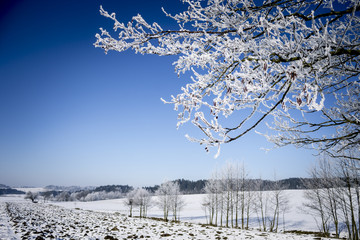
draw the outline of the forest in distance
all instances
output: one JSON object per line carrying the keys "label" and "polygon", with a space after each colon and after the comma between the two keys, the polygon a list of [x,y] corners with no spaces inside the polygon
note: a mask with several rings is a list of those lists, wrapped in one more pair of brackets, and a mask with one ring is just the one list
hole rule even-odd
{"label": "forest in distance", "polygon": [[[113,196],[114,198],[123,197],[130,191],[134,190],[134,186],[124,185],[114,185],[105,185],[96,187],[94,186],[83,187],[77,186],[65,186],[47,185],[37,194],[46,198],[59,196],[62,192],[63,196],[59,200],[65,201],[69,201],[74,198],[70,198],[71,194],[83,197],[89,194],[100,193],[118,193]],[[255,183],[261,183],[261,189],[268,190],[275,190],[275,185],[280,184],[284,190],[294,190],[307,189],[309,184],[304,183],[313,182],[309,185],[315,186],[317,182],[322,181],[317,178],[301,178],[295,177],[293,178],[288,178],[275,181],[276,180],[248,179],[249,186],[255,186]],[[170,182],[178,183],[181,194],[200,194],[205,193],[205,187],[208,180],[196,180],[178,179]],[[0,183],[0,195],[9,194],[26,194],[25,190],[32,187],[21,187],[22,191],[16,189]],[[144,186],[142,188],[153,194],[159,189],[160,185],[156,185],[152,186]],[[249,190],[255,191],[255,187]],[[104,198],[112,198],[109,195]],[[103,200],[101,196],[98,200]],[[81,200],[79,198],[74,200]]]}
{"label": "forest in distance", "polygon": [[[85,187],[75,186],[63,186],[47,185],[41,193],[42,194],[50,193],[56,195],[60,194],[62,192],[67,192],[71,193],[78,192],[85,192],[89,193],[94,192],[118,192],[127,193],[135,188],[133,186],[125,185],[105,185],[96,187],[92,186]],[[208,180],[196,180],[179,179],[171,181],[179,183],[180,191],[184,194],[199,194],[204,193],[204,188]],[[288,178],[286,179],[278,180],[285,189],[306,189],[304,182],[304,180],[311,181],[311,178]],[[0,184],[0,195],[7,194],[25,194],[25,192],[17,190],[4,184]],[[272,190],[275,182],[274,180],[248,179],[249,182],[256,182],[261,181],[264,189]],[[155,185],[153,186],[147,186],[141,187],[153,193],[158,189],[160,185]],[[25,189],[31,187],[21,187]],[[312,181],[318,181],[316,178]]]}

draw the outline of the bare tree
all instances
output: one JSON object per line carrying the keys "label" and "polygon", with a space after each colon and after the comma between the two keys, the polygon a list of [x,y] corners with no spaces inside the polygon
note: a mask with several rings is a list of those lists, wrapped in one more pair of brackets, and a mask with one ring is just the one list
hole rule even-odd
{"label": "bare tree", "polygon": [[155,193],[156,196],[157,194],[158,199],[157,204],[163,211],[163,217],[165,221],[168,221],[168,217],[171,206],[171,183],[169,182],[165,183],[163,183]]}
{"label": "bare tree", "polygon": [[212,178],[208,180],[205,186],[205,192],[206,194],[203,200],[203,206],[205,210],[209,215],[209,224],[214,225],[220,224],[220,226],[233,227],[239,228],[239,219],[242,228],[248,228],[252,205],[253,197],[253,193],[251,187],[247,178],[248,174],[244,165],[234,162],[228,162],[220,169],[220,175],[217,170],[212,176]]}
{"label": "bare tree", "polygon": [[319,162],[319,172],[322,184],[322,186],[325,196],[324,203],[325,201],[324,207],[325,205],[326,210],[330,216],[333,225],[335,229],[335,236],[339,238],[340,231],[339,226],[340,222],[339,217],[338,194],[339,189],[342,187],[342,180],[338,178],[338,177],[334,171],[337,166],[330,161],[324,159]]}
{"label": "bare tree", "polygon": [[135,201],[136,189],[133,190],[127,193],[123,203],[129,208],[129,217],[132,217],[133,215],[133,208],[135,204]]}
{"label": "bare tree", "polygon": [[340,189],[340,193],[339,197],[345,220],[350,240],[351,239],[359,240],[360,236],[360,216],[359,185],[360,175],[359,171],[360,167],[358,161],[352,160],[351,161],[342,159],[340,162],[340,177],[344,182],[344,187]]}
{"label": "bare tree", "polygon": [[159,189],[155,192],[155,196],[156,194],[158,198],[157,204],[163,211],[164,221],[168,221],[169,212],[172,211],[174,221],[177,221],[179,217],[179,213],[182,208],[185,204],[180,193],[179,183],[175,182],[168,181],[160,185]]}
{"label": "bare tree", "polygon": [[304,203],[304,206],[308,208],[310,212],[315,218],[316,221],[319,216],[320,219],[319,230],[325,234],[329,234],[330,224],[329,225],[330,216],[326,210],[325,203],[325,199],[326,195],[324,193],[320,175],[318,172],[317,168],[313,168],[310,173],[311,179],[305,180],[304,184],[307,189],[304,194],[304,195],[308,202]]}
{"label": "bare tree", "polygon": [[283,232],[285,232],[286,228],[285,213],[289,210],[291,206],[289,204],[289,200],[288,198],[284,198],[281,203],[280,205],[280,209],[282,213],[282,218]]}
{"label": "bare tree", "polygon": [[34,192],[28,191],[25,196],[24,198],[27,199],[31,200],[33,203],[37,203],[38,202],[39,194]]}
{"label": "bare tree", "polygon": [[[284,193],[284,189],[286,189],[286,186],[282,185],[280,181],[276,180],[276,176],[274,179],[274,183],[272,186],[270,193],[270,199],[272,214],[272,216],[269,216],[269,231],[272,232],[277,232],[279,227],[280,218],[282,211],[286,211],[288,199]],[[284,218],[284,213],[283,216]]]}
{"label": "bare tree", "polygon": [[[336,158],[330,159],[328,155],[319,160],[319,164],[311,169],[311,179],[306,181],[306,185],[308,189],[304,194],[308,201],[305,205],[314,215],[315,217],[320,219],[320,223],[319,226],[321,231],[329,235],[332,228],[335,233],[335,237],[339,237],[342,229],[340,224],[343,223],[346,225],[347,235],[350,239],[359,239],[359,232],[360,216],[359,211],[360,207],[359,184],[359,164],[357,160],[346,158]],[[351,153],[348,153],[351,157]]]}
{"label": "bare tree", "polygon": [[251,182],[249,180],[246,185],[246,197],[245,201],[246,223],[246,229],[249,229],[249,225],[250,217],[252,212],[253,206],[253,201],[255,197],[254,191],[253,191],[255,188]]}
{"label": "bare tree", "polygon": [[235,167],[233,163],[227,162],[223,169],[222,176],[223,187],[225,206],[225,226],[227,227],[231,226],[229,225],[230,223],[232,227],[233,225],[233,219],[234,199],[234,195],[235,177],[234,179],[235,171]]}
{"label": "bare tree", "polygon": [[258,179],[255,184],[255,192],[252,200],[256,202],[253,205],[254,211],[256,212],[259,226],[259,229],[263,231],[277,232],[279,227],[280,217],[287,210],[287,206],[288,200],[283,190],[287,187],[280,183],[280,181],[274,181],[269,185],[265,185],[263,179]]}
{"label": "bare tree", "polygon": [[49,191],[45,191],[47,192],[42,192],[41,194],[43,198],[44,202],[44,203],[48,200],[49,200],[54,197],[53,194],[53,192]]}
{"label": "bare tree", "polygon": [[214,216],[217,216],[218,206],[218,201],[220,189],[218,187],[218,180],[213,178],[214,179],[210,179],[206,182],[204,190],[206,194],[203,200],[203,205],[205,212],[206,216],[208,212],[208,223],[211,225],[217,225],[217,218]]}
{"label": "bare tree", "polygon": [[[252,196],[252,190],[250,186],[249,175],[249,174],[246,170],[244,164],[242,164],[239,168],[238,175],[239,199],[239,209],[240,213],[239,213],[241,221],[241,229],[248,228],[248,226],[249,222]],[[238,227],[237,225],[236,223],[236,227]]]}
{"label": "bare tree", "polygon": [[145,189],[141,188],[137,188],[135,191],[133,199],[134,203],[135,206],[139,208],[139,214],[140,218],[145,217],[147,216],[147,212],[152,203],[151,200],[151,196],[149,192]]}
{"label": "bare tree", "polygon": [[258,223],[259,225],[259,229],[263,231],[267,231],[267,217],[266,219],[267,213],[268,199],[266,194],[263,188],[262,180],[261,178],[254,182],[254,188],[255,192],[253,209],[257,216]]}
{"label": "bare tree", "polygon": [[71,198],[71,194],[67,191],[63,191],[58,195],[56,196],[56,200],[59,201],[69,201],[73,198]]}

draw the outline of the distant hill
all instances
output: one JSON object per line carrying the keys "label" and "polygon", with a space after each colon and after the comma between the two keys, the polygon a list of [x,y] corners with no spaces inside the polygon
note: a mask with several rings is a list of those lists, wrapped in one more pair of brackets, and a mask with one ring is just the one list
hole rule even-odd
{"label": "distant hill", "polygon": [[173,181],[178,183],[180,188],[180,191],[185,194],[194,194],[203,193],[203,190],[207,181],[208,180],[200,180],[194,181],[182,179],[178,179],[178,180]]}
{"label": "distant hill", "polygon": [[11,194],[25,194],[25,192],[10,188],[10,187],[3,184],[0,184],[0,195]]}
{"label": "distant hill", "polygon": [[[180,190],[183,194],[197,194],[205,192],[203,190],[203,188],[204,188],[207,181],[208,180],[196,180],[196,181],[181,179],[176,179],[178,180],[174,180],[171,182],[176,182],[179,184]],[[154,185],[156,186],[151,186],[143,187],[143,188],[152,193],[154,193],[158,190],[160,186],[158,185]]]}
{"label": "distant hill", "polygon": [[[172,181],[174,182],[178,182],[180,187],[180,191],[185,194],[197,194],[204,193],[204,188],[207,182],[207,180],[202,180],[192,181],[183,179],[179,179],[177,180]],[[286,179],[283,179],[278,181],[283,188],[286,189],[304,189],[306,188],[304,184],[304,179],[300,178],[290,178]],[[251,184],[249,185],[252,186],[256,186],[256,183],[260,183],[262,189],[271,190],[275,188],[276,181],[269,180],[253,179],[247,179],[246,181]],[[148,187],[149,190],[152,187]],[[257,189],[253,189],[251,190],[255,190]]]}
{"label": "distant hill", "polygon": [[93,190],[96,188],[91,186],[87,187],[73,186],[63,186],[49,185],[44,188],[48,191],[54,191],[61,192],[59,191],[75,192],[87,190]]}
{"label": "distant hill", "polygon": [[118,192],[127,193],[134,189],[133,188],[132,186],[124,185],[108,185],[104,186],[97,187],[92,191],[97,192],[103,192],[101,191],[110,192],[115,192],[120,191]]}
{"label": "distant hill", "polygon": [[[98,194],[116,193],[121,193],[125,195],[134,189],[132,186],[126,185],[110,185],[95,187],[83,187],[73,186],[67,187],[50,185],[45,187],[45,191],[40,194],[45,195],[51,195],[55,197],[65,193],[69,195],[69,197],[72,193],[75,198],[83,199],[90,194],[94,195]],[[269,180],[255,179],[248,179],[246,180],[250,187],[250,190],[259,190],[259,188],[263,190],[272,190],[280,186],[284,189],[305,189],[304,179],[300,178],[289,178],[276,181]],[[198,194],[205,193],[204,188],[208,180],[197,180],[195,181],[183,179],[178,179],[171,182],[176,182],[179,184],[180,190],[183,194]],[[154,194],[159,187],[159,185],[144,187],[143,188]],[[0,189],[3,188],[2,192],[8,191],[2,194],[10,194],[7,186],[1,184]],[[314,179],[306,179],[306,181],[317,181]]]}
{"label": "distant hill", "polygon": [[151,193],[155,193],[159,188],[161,186],[157,185],[154,185],[156,186],[149,186],[143,187],[144,189]]}
{"label": "distant hill", "polygon": [[[171,182],[176,182],[179,184],[180,190],[182,193],[187,194],[199,194],[204,193],[204,188],[207,182],[207,180],[200,180],[194,181],[182,179],[178,179]],[[305,189],[304,180],[303,178],[290,178],[286,179],[283,179],[278,181],[283,188],[286,189]],[[252,186],[256,186],[259,184],[261,185],[261,189],[268,190],[273,190],[276,182],[271,180],[251,179],[247,179],[246,181],[251,184],[249,185]],[[159,185],[157,185],[150,187],[152,186],[144,187],[144,189],[145,189],[152,193],[156,193],[155,192],[159,187]],[[307,181],[311,181],[311,179],[307,179]],[[256,189],[250,189],[253,190],[258,190]]]}
{"label": "distant hill", "polygon": [[304,184],[304,178],[290,178],[286,179],[280,180],[280,183],[286,186],[287,189],[304,189],[306,188]]}
{"label": "distant hill", "polygon": [[0,184],[0,189],[8,189],[11,188],[3,184]]}

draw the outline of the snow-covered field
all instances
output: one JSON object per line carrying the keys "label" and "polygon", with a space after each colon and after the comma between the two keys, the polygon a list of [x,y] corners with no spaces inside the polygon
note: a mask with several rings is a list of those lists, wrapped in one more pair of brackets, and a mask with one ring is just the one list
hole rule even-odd
{"label": "snow-covered field", "polygon": [[[91,202],[55,202],[34,204],[23,199],[24,196],[6,196],[0,197],[0,239],[313,239],[313,236],[305,235],[265,233],[256,230],[248,231],[236,229],[206,226],[201,224],[206,223],[205,214],[201,206],[203,195],[184,195],[186,205],[180,214],[181,223],[166,222],[147,219],[131,218],[127,217],[128,211],[120,199]],[[317,226],[313,218],[305,213],[302,208],[303,196],[303,190],[289,190],[285,192],[289,196],[291,209],[285,214],[285,230],[298,230],[317,231]],[[162,212],[154,206],[147,214],[151,217],[162,217]],[[252,227],[257,228],[257,224],[255,220]]]}
{"label": "snow-covered field", "polygon": [[[303,196],[303,190],[286,190],[285,193],[289,200],[289,210],[284,214],[285,226],[285,231],[292,230],[318,231],[318,228],[314,219],[311,215],[307,214],[303,206],[302,205],[305,200]],[[118,212],[122,214],[129,214],[127,207],[123,203],[124,199],[115,199],[113,200],[108,200],[89,202],[62,202],[50,203],[70,209],[80,208],[86,210],[109,212]],[[181,210],[180,215],[181,221],[188,221],[186,222],[205,224],[206,222],[205,213],[202,207],[202,203],[204,196],[203,194],[197,194],[195,195],[183,195],[183,199],[185,200],[185,207]],[[148,212],[148,216],[153,217],[162,217],[163,215],[162,211],[156,207],[151,207]],[[252,228],[258,227],[258,223],[255,215],[253,214]],[[137,211],[135,208],[134,214],[136,217]],[[279,229],[284,230],[283,224]],[[156,201],[156,197],[154,197],[154,201]],[[281,225],[283,222],[281,218]]]}

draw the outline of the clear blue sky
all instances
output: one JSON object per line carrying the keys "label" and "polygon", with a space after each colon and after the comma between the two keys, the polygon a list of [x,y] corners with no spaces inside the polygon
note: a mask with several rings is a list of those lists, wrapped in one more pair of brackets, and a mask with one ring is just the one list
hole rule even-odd
{"label": "clear blue sky", "polygon": [[110,52],[107,56],[101,49],[94,49],[95,35],[100,27],[112,28],[112,22],[98,14],[100,5],[110,12],[116,12],[119,20],[127,22],[139,12],[149,22],[155,21],[170,28],[173,23],[162,14],[161,7],[173,14],[185,6],[178,0],[129,0],[107,1],[79,0],[75,1],[63,0],[27,0],[21,1],[7,0],[0,3],[0,183],[12,186],[78,185],[82,186],[114,184],[128,184],[134,186],[148,186],[179,178],[194,180],[208,178],[213,170],[224,165],[226,161],[244,162],[252,177],[272,178],[276,170],[277,178],[306,177],[308,168],[316,160],[311,151],[287,147],[266,153],[260,148],[272,146],[261,136],[251,134],[238,141],[222,147],[220,158],[214,160],[215,150],[207,154],[202,146],[187,141],[184,134],[195,135],[199,130],[189,124],[176,130],[177,112],[173,111],[173,106],[163,104],[159,98],[170,99],[171,94],[177,94],[188,79],[176,77],[172,64],[175,58],[137,55],[130,51],[123,53]]}

